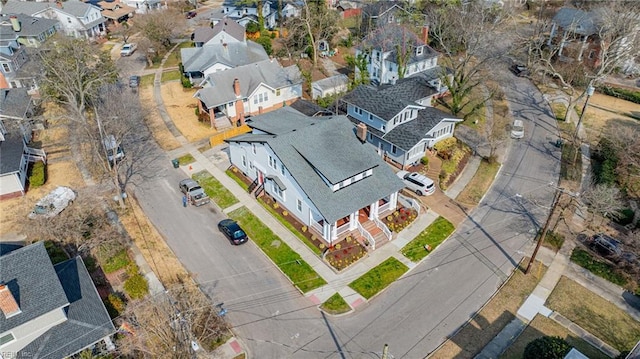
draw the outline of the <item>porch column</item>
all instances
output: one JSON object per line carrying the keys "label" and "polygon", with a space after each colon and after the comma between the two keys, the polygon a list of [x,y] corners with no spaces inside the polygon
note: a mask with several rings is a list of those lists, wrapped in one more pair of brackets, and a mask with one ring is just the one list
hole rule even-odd
{"label": "porch column", "polygon": [[396,208],[397,207],[398,193],[399,192],[395,192],[390,195],[390,207],[392,210]]}
{"label": "porch column", "polygon": [[352,230],[356,229],[357,227],[356,221],[358,220],[358,212],[354,212],[356,213],[351,213],[349,216],[349,229]]}
{"label": "porch column", "polygon": [[564,31],[560,43],[558,52],[558,56],[562,56],[562,52],[565,45],[566,40],[567,36],[567,31]]}
{"label": "porch column", "polygon": [[551,46],[553,37],[555,36],[556,27],[557,27],[556,23],[553,23],[552,26],[550,33],[549,38],[547,42],[547,46]]}
{"label": "porch column", "polygon": [[583,40],[581,45],[577,61],[582,61],[583,52],[587,45],[587,36],[583,36]]}
{"label": "porch column", "polygon": [[370,205],[370,212],[369,219],[372,220],[378,217],[379,207],[379,203],[380,202],[376,201]]}

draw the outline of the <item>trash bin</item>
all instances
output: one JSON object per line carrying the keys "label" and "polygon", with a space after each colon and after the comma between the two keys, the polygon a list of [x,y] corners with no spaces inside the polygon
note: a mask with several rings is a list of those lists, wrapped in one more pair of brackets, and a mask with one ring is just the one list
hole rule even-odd
{"label": "trash bin", "polygon": [[172,159],[171,161],[174,168],[179,168],[179,160],[177,159]]}
{"label": "trash bin", "polygon": [[559,148],[562,147],[563,143],[564,142],[560,139],[557,139],[555,146]]}

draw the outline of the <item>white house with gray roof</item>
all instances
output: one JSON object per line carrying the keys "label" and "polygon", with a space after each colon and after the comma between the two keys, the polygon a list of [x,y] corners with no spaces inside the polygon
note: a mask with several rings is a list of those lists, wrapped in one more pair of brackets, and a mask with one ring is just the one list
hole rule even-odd
{"label": "white house with gray roof", "polygon": [[258,193],[265,192],[330,246],[349,235],[361,236],[373,247],[391,239],[391,231],[378,219],[396,209],[399,192],[405,185],[384,162],[357,136],[355,126],[344,116],[308,117],[288,106],[269,113],[254,117],[247,123],[253,132],[228,139],[231,163],[254,182],[253,188]]}
{"label": "white house with gray roof", "polygon": [[36,243],[4,253],[0,257],[0,347],[0,351],[5,358],[27,357],[32,358],[61,359],[77,353],[101,341],[106,341],[108,347],[114,347],[109,337],[115,333],[115,329],[81,258],[75,258],[53,265],[42,242]]}
{"label": "white house with gray roof", "polygon": [[217,128],[221,128],[244,123],[245,117],[271,111],[302,97],[302,79],[298,67],[294,65],[285,68],[281,66],[277,60],[272,59],[209,74],[201,84],[202,88],[193,95],[198,101],[199,112],[208,114],[213,126]]}
{"label": "white house with gray roof", "polygon": [[193,34],[193,40],[196,44],[196,48],[181,48],[181,56],[184,73],[193,83],[198,82],[210,74],[221,71],[270,59],[262,45],[246,39],[244,28],[231,19],[225,18],[212,28],[196,28]]}
{"label": "white house with gray roof", "polygon": [[402,81],[394,86],[383,88],[377,88],[367,85],[361,85],[340,100],[346,104],[346,114],[354,123],[366,125],[366,137],[368,142],[375,147],[378,154],[401,168],[406,168],[418,162],[425,154],[426,150],[433,147],[437,142],[453,136],[456,124],[463,120],[430,106],[430,96],[437,91],[428,92],[429,86],[417,76]]}
{"label": "white house with gray roof", "polygon": [[19,43],[28,47],[38,47],[47,39],[55,34],[60,26],[60,24],[57,20],[34,17],[23,14],[0,14],[0,41],[16,37]]}
{"label": "white house with gray roof", "polygon": [[101,13],[101,9],[94,5],[77,0],[73,0],[54,2],[40,2],[9,0],[3,7],[1,13],[6,14],[24,14],[35,17],[56,20],[60,23],[60,30],[68,36],[91,39],[106,34],[105,19]]}

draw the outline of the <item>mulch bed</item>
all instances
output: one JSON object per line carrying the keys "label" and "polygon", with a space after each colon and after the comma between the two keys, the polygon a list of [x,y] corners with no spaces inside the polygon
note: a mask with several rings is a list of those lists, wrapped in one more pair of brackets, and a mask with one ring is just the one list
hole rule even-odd
{"label": "mulch bed", "polygon": [[389,215],[388,215],[381,220],[391,231],[397,233],[401,231],[409,225],[416,219],[418,214],[415,209],[411,208],[400,207],[396,211]]}

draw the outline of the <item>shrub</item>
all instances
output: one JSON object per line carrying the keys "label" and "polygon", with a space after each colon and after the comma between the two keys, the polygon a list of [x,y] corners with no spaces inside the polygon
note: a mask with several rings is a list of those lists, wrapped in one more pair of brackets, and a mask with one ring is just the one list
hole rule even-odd
{"label": "shrub", "polygon": [[454,149],[457,143],[457,142],[456,138],[452,137],[451,137],[444,140],[440,141],[434,145],[434,149],[439,152],[448,151],[450,151]]}
{"label": "shrub", "polygon": [[263,47],[268,55],[272,55],[272,41],[270,37],[261,35],[260,37],[255,40],[255,42],[263,46]]}
{"label": "shrub", "polygon": [[619,88],[615,88],[604,86],[599,88],[599,90],[607,95],[640,104],[640,91],[633,91],[625,89]]}
{"label": "shrub", "polygon": [[632,223],[635,214],[633,210],[628,208],[621,210],[619,218],[614,217],[614,221],[623,226]]}
{"label": "shrub", "polygon": [[125,281],[124,285],[124,289],[128,296],[132,299],[140,299],[146,296],[149,291],[148,284],[145,278],[139,273],[135,273],[135,274],[131,276]]}
{"label": "shrub", "polygon": [[593,170],[595,175],[595,179],[598,184],[602,184],[613,185],[616,181],[617,177],[616,173],[616,169],[619,159],[614,146],[608,138],[602,138],[598,144],[594,156],[596,160],[593,164]]}
{"label": "shrub", "polygon": [[200,112],[199,107],[196,107],[195,110],[195,114],[198,118],[200,114]]}
{"label": "shrub", "polygon": [[44,163],[40,161],[34,163],[31,167],[28,180],[32,187],[39,187],[43,185],[46,180],[46,167]]}
{"label": "shrub", "polygon": [[121,295],[114,293],[110,293],[107,298],[103,301],[108,312],[111,318],[113,319],[119,316],[124,310],[126,306],[125,302]]}
{"label": "shrub", "polygon": [[430,159],[426,156],[425,156],[423,157],[422,157],[420,161],[422,165],[427,166],[428,166],[429,160]]}
{"label": "shrub", "polygon": [[181,82],[183,87],[186,88],[192,88],[193,85],[192,84],[190,80],[186,76],[182,75],[181,76]]}
{"label": "shrub", "polygon": [[526,347],[523,354],[523,359],[563,359],[567,353],[571,350],[571,346],[563,339],[559,337],[544,336],[529,343]]}

